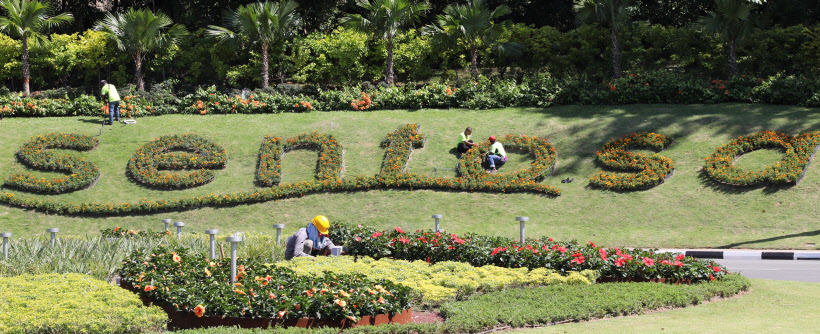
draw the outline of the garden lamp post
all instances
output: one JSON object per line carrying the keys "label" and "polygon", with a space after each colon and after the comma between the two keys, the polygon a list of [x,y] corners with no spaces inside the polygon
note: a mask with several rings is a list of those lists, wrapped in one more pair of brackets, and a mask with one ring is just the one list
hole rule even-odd
{"label": "garden lamp post", "polygon": [[59,228],[50,228],[45,231],[49,233],[50,233],[50,243],[52,247],[55,245],[56,237],[56,233],[60,232],[59,231]]}
{"label": "garden lamp post", "polygon": [[225,238],[226,242],[231,242],[231,284],[235,283],[237,274],[237,264],[236,266],[237,258],[237,243],[242,241],[241,237],[231,236]]}
{"label": "garden lamp post", "polygon": [[8,232],[10,233],[0,233],[0,237],[4,238],[3,239],[3,245],[2,247],[4,258],[8,259],[8,237],[9,239],[12,235],[12,233]]}
{"label": "garden lamp post", "polygon": [[523,245],[525,242],[525,222],[529,221],[529,217],[515,217],[516,221],[520,222],[520,243]]}
{"label": "garden lamp post", "polygon": [[274,228],[276,229],[276,241],[277,245],[280,245],[281,243],[281,231],[284,227],[285,229],[285,224],[274,224],[273,227]]}
{"label": "garden lamp post", "polygon": [[213,260],[217,259],[216,258],[215,248],[216,246],[215,235],[219,233],[218,229],[214,229],[212,230],[207,230],[204,232],[210,236],[210,258]]}
{"label": "garden lamp post", "polygon": [[443,218],[443,215],[437,214],[431,216],[435,219],[435,232],[438,232],[440,228],[439,229],[440,223],[439,219]]}
{"label": "garden lamp post", "polygon": [[172,222],[172,219],[162,219],[161,222],[164,223],[164,230],[166,233],[169,229],[169,224],[173,223]]}
{"label": "garden lamp post", "polygon": [[173,224],[176,228],[177,226],[177,236],[180,237],[181,237],[182,229],[185,225],[185,223],[183,222],[176,222]]}

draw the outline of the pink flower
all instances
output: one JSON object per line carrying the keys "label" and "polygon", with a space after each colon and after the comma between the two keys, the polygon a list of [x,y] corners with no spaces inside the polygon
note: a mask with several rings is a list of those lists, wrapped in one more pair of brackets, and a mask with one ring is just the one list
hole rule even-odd
{"label": "pink flower", "polygon": [[671,265],[673,264],[669,261],[667,260],[663,260],[662,259],[661,264],[667,265]]}
{"label": "pink flower", "polygon": [[647,266],[653,266],[655,263],[653,259],[646,257],[643,258],[643,263]]}
{"label": "pink flower", "polygon": [[683,267],[684,265],[683,263],[677,260],[674,263],[675,266],[679,267]]}
{"label": "pink flower", "polygon": [[372,236],[372,238],[376,238],[382,235],[382,233],[380,232],[375,232]]}
{"label": "pink flower", "polygon": [[628,260],[622,257],[620,258],[619,258],[614,261],[614,265],[618,267],[622,267],[627,261]]}
{"label": "pink flower", "polygon": [[409,240],[403,237],[401,237],[397,240],[405,244],[406,244],[410,241]]}
{"label": "pink flower", "polygon": [[358,242],[361,242],[362,238],[361,240],[361,237],[357,237],[354,239]]}

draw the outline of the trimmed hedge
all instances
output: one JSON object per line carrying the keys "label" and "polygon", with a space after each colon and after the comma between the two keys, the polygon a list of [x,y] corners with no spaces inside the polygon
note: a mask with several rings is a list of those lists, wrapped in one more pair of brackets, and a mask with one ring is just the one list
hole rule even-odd
{"label": "trimmed hedge", "polygon": [[52,133],[52,134],[34,136],[22,146],[16,154],[21,163],[32,168],[47,171],[57,171],[69,174],[63,177],[47,179],[35,177],[28,173],[20,173],[7,176],[3,185],[35,193],[46,194],[61,194],[87,188],[96,181],[100,174],[97,165],[83,158],[69,155],[55,153],[47,150],[53,148],[83,151],[90,151],[99,144],[99,138],[83,134]]}
{"label": "trimmed hedge", "polygon": [[122,289],[86,275],[76,274],[48,274],[44,275],[26,275],[0,279],[0,332],[9,334],[22,333],[133,333],[156,332],[164,330],[167,316],[158,306],[144,307],[137,296]]}

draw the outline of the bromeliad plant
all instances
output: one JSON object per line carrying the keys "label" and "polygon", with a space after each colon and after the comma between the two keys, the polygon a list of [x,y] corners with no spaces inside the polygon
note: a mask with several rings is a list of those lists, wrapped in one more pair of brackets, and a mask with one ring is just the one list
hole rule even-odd
{"label": "bromeliad plant", "polygon": [[460,237],[454,234],[428,231],[405,232],[400,227],[393,230],[381,231],[361,226],[336,225],[331,230],[331,239],[348,247],[348,254],[373,257],[377,259],[387,257],[412,261],[419,260],[434,263],[445,261],[456,261],[468,263],[474,266],[496,265],[501,267],[534,269],[545,268],[564,273],[585,270],[595,270],[605,277],[636,279],[656,279],[663,278],[675,281],[688,281],[695,282],[718,279],[726,274],[725,268],[715,262],[669,253],[657,253],[653,250],[608,248],[598,246],[591,242],[581,244],[574,240],[567,242],[558,242],[551,238],[529,239],[523,244],[508,238],[468,234]]}
{"label": "bromeliad plant", "polygon": [[615,190],[641,190],[661,184],[674,169],[674,163],[671,159],[655,154],[648,156],[644,154],[629,151],[628,149],[647,148],[659,151],[665,148],[671,143],[671,139],[663,134],[651,133],[634,133],[607,143],[601,151],[596,152],[599,161],[606,166],[613,169],[623,171],[637,171],[637,173],[611,173],[602,171],[590,178],[590,184],[597,187]]}
{"label": "bromeliad plant", "polygon": [[[227,156],[226,150],[209,139],[193,134],[183,134],[181,135],[166,135],[151,141],[137,149],[127,165],[127,172],[138,182],[145,185],[162,189],[176,189],[192,187],[208,183],[215,177],[215,172],[209,169],[220,169],[225,167]],[[169,170],[194,169],[194,171],[185,174],[160,172],[160,169]]]}
{"label": "bromeliad plant", "polygon": [[56,171],[68,174],[62,177],[48,179],[35,177],[28,173],[19,173],[8,176],[3,185],[31,192],[43,194],[61,194],[83,189],[89,186],[99,177],[100,173],[96,164],[77,156],[56,153],[48,150],[53,148],[83,151],[90,151],[100,143],[98,138],[83,134],[52,133],[45,135],[36,136],[24,143],[16,155],[22,164],[32,168],[45,171]]}
{"label": "bromeliad plant", "polygon": [[338,320],[349,319],[355,322],[365,315],[396,314],[410,307],[410,291],[408,287],[385,280],[371,280],[360,274],[339,275],[329,272],[314,276],[297,275],[290,269],[264,265],[254,260],[239,259],[236,283],[231,285],[230,260],[211,261],[190,256],[185,248],[171,250],[161,246],[153,251],[135,251],[124,262],[120,273],[124,286],[135,291],[159,304],[171,307],[179,311],[192,312],[199,316],[261,318],[284,319],[312,318]]}
{"label": "bromeliad plant", "polygon": [[[710,156],[705,159],[704,171],[712,179],[721,183],[738,186],[750,186],[764,183],[773,184],[781,184],[796,183],[802,174],[820,141],[820,131],[803,133],[793,137],[785,134],[771,131],[761,131],[754,134],[740,137],[731,143],[720,147]],[[777,148],[785,150],[785,156],[783,160],[759,170],[753,171],[747,171],[733,166],[737,156],[763,148]]]}

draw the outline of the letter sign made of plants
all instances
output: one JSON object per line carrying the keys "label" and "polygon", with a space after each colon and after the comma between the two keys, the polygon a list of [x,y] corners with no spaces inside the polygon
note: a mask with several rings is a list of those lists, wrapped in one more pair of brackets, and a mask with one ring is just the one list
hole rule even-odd
{"label": "letter sign made of plants", "polygon": [[650,188],[661,184],[674,169],[674,162],[670,159],[657,154],[649,155],[628,151],[630,149],[647,148],[659,151],[667,147],[672,140],[668,137],[658,133],[634,133],[607,143],[601,151],[596,152],[599,161],[609,168],[621,171],[637,171],[637,173],[614,173],[602,171],[590,178],[590,184],[597,187],[614,190],[638,190]]}
{"label": "letter sign made of plants", "polygon": [[[127,203],[97,202],[71,203],[7,192],[0,193],[0,203],[52,213],[69,215],[90,214],[107,216],[156,212],[163,210],[182,210],[206,206],[226,206],[264,202],[319,193],[361,191],[384,189],[425,189],[498,193],[523,192],[556,196],[562,194],[560,189],[539,183],[554,169],[557,159],[556,149],[546,139],[522,135],[508,135],[498,139],[507,149],[531,155],[535,159],[528,168],[496,174],[487,174],[482,164],[490,143],[482,141],[477,148],[469,150],[459,161],[457,171],[461,177],[432,177],[404,171],[413,149],[425,146],[426,137],[419,132],[420,124],[405,124],[387,135],[380,146],[386,150],[380,172],[374,175],[352,175],[341,179],[342,146],[332,135],[312,132],[285,139],[268,134],[261,143],[255,177],[258,188],[221,194],[214,193],[202,196],[183,196],[167,199],[145,199]],[[716,182],[737,186],[747,186],[763,182],[778,183],[794,183],[800,178],[820,140],[820,132],[810,132],[793,137],[769,131],[763,131],[737,140],[716,150],[707,160],[704,172]],[[128,162],[127,173],[137,182],[149,187],[167,190],[179,190],[206,184],[215,178],[215,169],[225,168],[227,152],[209,139],[195,134],[180,134],[160,137],[140,147]],[[36,169],[63,171],[71,175],[51,180],[38,179],[26,174],[15,174],[6,178],[5,185],[34,193],[45,194],[58,194],[90,187],[100,174],[95,165],[81,158],[46,151],[49,147],[89,151],[99,143],[95,137],[79,134],[51,134],[34,137],[23,145],[17,155],[24,164]],[[638,173],[614,173],[602,171],[591,178],[589,183],[600,188],[615,190],[642,190],[661,184],[675,168],[673,160],[656,154],[648,155],[627,151],[636,148],[661,150],[669,145],[671,139],[658,133],[639,133],[625,136],[606,144],[597,156],[603,164],[612,169]],[[281,163],[283,154],[294,149],[315,149],[319,154],[315,180],[281,184]],[[747,172],[733,167],[733,161],[738,155],[767,147],[784,148],[787,156],[781,161],[760,171]],[[182,172],[168,173],[161,170],[186,170]]]}
{"label": "letter sign made of plants", "polygon": [[[167,135],[156,139],[138,148],[128,163],[127,168],[128,174],[138,182],[144,185],[160,189],[179,189],[199,186],[212,181],[216,175],[211,169],[221,169],[225,167],[227,156],[226,151],[209,139],[193,134],[183,134],[181,135]],[[160,169],[168,170],[194,169],[187,173],[176,173],[160,172]]]}
{"label": "letter sign made of plants", "polygon": [[[820,137],[820,131],[803,133],[793,137],[785,134],[771,131],[761,131],[754,134],[740,137],[734,141],[717,149],[712,155],[706,158],[704,169],[707,175],[713,180],[720,183],[737,186],[751,186],[765,183],[774,184],[781,184],[796,183],[800,178],[817,148]],[[764,148],[781,148],[785,150],[785,155],[784,159],[774,164],[755,171],[747,171],[734,166],[736,156]]]}
{"label": "letter sign made of plants", "polygon": [[18,158],[22,164],[35,169],[45,171],[57,171],[69,174],[62,177],[48,179],[35,177],[27,173],[19,173],[8,176],[4,182],[5,186],[35,193],[50,194],[62,194],[86,188],[92,185],[100,174],[97,165],[82,158],[48,151],[51,148],[68,149],[80,151],[90,151],[98,145],[100,139],[82,134],[53,133],[33,137],[23,145],[17,153]]}

